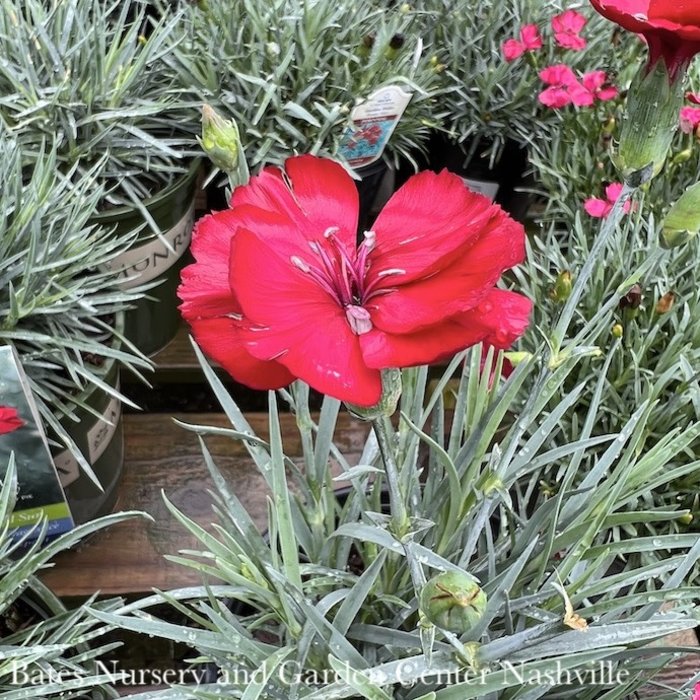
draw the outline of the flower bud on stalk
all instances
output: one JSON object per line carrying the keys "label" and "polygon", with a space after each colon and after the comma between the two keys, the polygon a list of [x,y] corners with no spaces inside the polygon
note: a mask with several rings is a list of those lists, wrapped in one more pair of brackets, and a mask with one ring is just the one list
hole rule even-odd
{"label": "flower bud on stalk", "polygon": [[665,248],[671,248],[679,246],[694,238],[700,231],[700,182],[688,188],[672,206],[664,221],[661,236],[661,245]]}
{"label": "flower bud on stalk", "polygon": [[559,303],[564,302],[569,298],[572,290],[572,276],[570,271],[564,270],[557,275],[554,287],[550,290],[549,295],[552,300]]}
{"label": "flower bud on stalk", "polygon": [[629,290],[621,299],[619,303],[619,308],[624,310],[625,309],[637,310],[640,306],[642,301],[643,295],[641,286],[638,284],[634,284]]}
{"label": "flower bud on stalk", "polygon": [[385,52],[385,57],[389,60],[393,60],[397,57],[398,53],[405,43],[405,37],[401,34],[396,34],[390,39],[388,47]]}
{"label": "flower bud on stalk", "polygon": [[241,142],[237,124],[232,120],[227,120],[222,117],[210,106],[205,104],[202,109],[202,135],[198,142],[216,167],[227,173],[235,171],[238,166],[241,148]]}
{"label": "flower bud on stalk", "polygon": [[678,125],[678,114],[683,102],[683,88],[681,80],[671,81],[665,62],[659,59],[649,70],[643,66],[633,81],[628,94],[625,119],[622,127],[616,160],[617,165],[626,181],[631,185],[637,186],[642,183],[635,181],[635,176],[650,166],[652,178],[661,171],[671,146],[672,140]]}
{"label": "flower bud on stalk", "polygon": [[650,0],[646,2],[626,0],[590,0],[593,7],[602,15],[629,31],[643,36],[648,45],[648,60],[634,79],[628,93],[626,114],[619,145],[617,163],[627,184],[634,187],[641,185],[660,171],[666,159],[674,132],[678,126],[678,116],[683,100],[683,81],[691,61],[700,51],[700,4],[695,0]]}
{"label": "flower bud on stalk", "polygon": [[439,628],[458,634],[465,633],[475,626],[482,618],[486,610],[487,600],[486,595],[473,578],[465,573],[451,571],[439,575],[428,581],[422,590],[420,596],[420,609],[428,620]]}

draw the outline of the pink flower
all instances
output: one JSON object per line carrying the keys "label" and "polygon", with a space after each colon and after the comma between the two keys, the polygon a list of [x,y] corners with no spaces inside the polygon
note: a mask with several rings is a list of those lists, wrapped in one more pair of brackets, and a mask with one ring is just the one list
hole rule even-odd
{"label": "pink flower", "polygon": [[685,106],[680,111],[680,127],[682,132],[686,134],[693,134],[700,125],[700,107]]}
{"label": "pink flower", "polygon": [[590,91],[580,84],[573,71],[570,67],[564,64],[556,64],[543,69],[539,74],[542,81],[550,86],[539,94],[538,99],[545,106],[557,109],[573,103],[578,106],[589,106],[593,104],[594,98]]}
{"label": "pink flower", "polygon": [[582,79],[583,87],[587,90],[597,99],[601,101],[607,101],[616,98],[619,94],[617,88],[612,85],[608,82],[606,73],[601,70],[585,73]]}
{"label": "pink flower", "polygon": [[504,42],[502,46],[502,50],[506,61],[510,62],[518,58],[528,51],[533,51],[542,48],[543,44],[538,28],[535,24],[530,24],[522,27],[520,31],[520,40],[514,39],[510,39]]}
{"label": "pink flower", "polygon": [[299,377],[320,392],[362,406],[375,405],[381,394],[381,369],[427,364],[481,342],[508,348],[526,329],[532,304],[526,297],[494,287],[504,271],[522,262],[525,255],[525,230],[488,199],[465,188],[461,179],[445,170],[439,174],[425,171],[410,178],[391,198],[357,247],[358,197],[356,185],[338,162],[307,155],[287,159],[284,169],[269,167],[233,192],[230,209],[201,218],[193,231],[192,251],[196,262],[183,270],[179,295],[183,302],[181,310],[201,348],[237,380],[257,389],[279,388]]}
{"label": "pink flower", "polygon": [[[622,193],[623,185],[619,183],[612,183],[606,187],[605,192],[606,199],[594,198],[589,198],[584,204],[585,211],[591,216],[597,218],[606,218],[612,210],[613,206]],[[629,213],[631,206],[631,201],[626,201],[623,208],[625,213]]]}
{"label": "pink flower", "polygon": [[561,47],[577,51],[584,49],[587,43],[585,38],[581,37],[580,33],[587,21],[585,17],[574,10],[567,10],[561,14],[554,17],[551,22],[557,44]]}
{"label": "pink flower", "polygon": [[700,682],[699,682],[695,684],[692,696],[691,696],[690,700],[700,700]]}
{"label": "pink flower", "polygon": [[685,96],[687,100],[695,104],[700,105],[700,93],[687,92]]}

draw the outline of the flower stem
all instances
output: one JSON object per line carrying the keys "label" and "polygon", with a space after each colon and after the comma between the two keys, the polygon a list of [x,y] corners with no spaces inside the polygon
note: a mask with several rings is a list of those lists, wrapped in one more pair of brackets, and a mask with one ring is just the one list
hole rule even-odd
{"label": "flower stem", "polygon": [[393,534],[400,540],[410,528],[410,521],[403,493],[401,491],[399,472],[386,424],[382,417],[372,419],[373,428],[377,437],[379,449],[384,465],[384,469],[389,493],[391,517],[390,528]]}
{"label": "flower stem", "polygon": [[593,271],[612,236],[625,215],[624,206],[635,188],[625,182],[623,189],[612,210],[603,223],[583,266],[575,279],[571,293],[561,313],[553,332],[551,341],[553,357],[558,354],[566,332],[570,324],[579,302],[585,290]]}

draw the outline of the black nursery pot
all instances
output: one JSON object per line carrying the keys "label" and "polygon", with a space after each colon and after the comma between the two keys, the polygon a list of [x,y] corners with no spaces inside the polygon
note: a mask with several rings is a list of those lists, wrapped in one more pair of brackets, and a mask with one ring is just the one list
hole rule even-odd
{"label": "black nursery pot", "polygon": [[367,166],[355,169],[356,174],[361,178],[355,181],[358,192],[359,198],[358,239],[358,244],[362,242],[364,232],[370,229],[373,219],[373,209],[379,193],[380,186],[384,178],[388,171],[388,167],[386,163],[382,158],[377,161]]}
{"label": "black nursery pot", "polygon": [[491,169],[488,154],[490,143],[483,139],[475,145],[472,139],[461,144],[451,141],[443,132],[434,132],[430,140],[428,168],[435,171],[446,169],[460,176],[470,189],[485,195],[497,203],[516,220],[524,222],[533,200],[533,195],[520,190],[525,189],[532,185],[526,146],[513,140],[506,140],[500,156]]}
{"label": "black nursery pot", "polygon": [[125,335],[147,356],[159,351],[173,339],[179,327],[180,319],[178,308],[179,302],[176,291],[180,280],[180,272],[188,260],[187,255],[195,214],[194,208],[197,183],[201,162],[198,158],[191,163],[189,169],[164,190],[143,203],[168,242],[169,246],[152,232],[138,208],[124,206],[108,210],[94,218],[93,222],[114,229],[117,235],[124,235],[140,228],[139,236],[130,249],[110,263],[110,269],[122,270],[123,286],[128,288],[149,282],[158,282],[157,286],[149,290],[126,315]]}

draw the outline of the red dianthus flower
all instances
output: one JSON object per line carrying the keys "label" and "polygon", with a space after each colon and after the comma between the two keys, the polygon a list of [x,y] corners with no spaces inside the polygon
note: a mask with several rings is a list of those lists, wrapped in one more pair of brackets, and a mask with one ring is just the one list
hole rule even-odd
{"label": "red dianthus flower", "polygon": [[338,162],[310,156],[289,158],[283,170],[271,166],[233,193],[231,209],[203,217],[194,230],[192,248],[196,263],[184,269],[179,292],[182,312],[202,349],[240,382],[259,389],[274,389],[300,378],[319,391],[360,406],[374,406],[381,396],[381,369],[427,364],[483,341],[504,349],[525,331],[532,303],[522,295],[494,288],[502,272],[524,260],[524,229],[483,196],[470,192],[454,174],[423,172],[410,179],[389,201],[360,246],[355,246],[359,199],[354,182]]}

